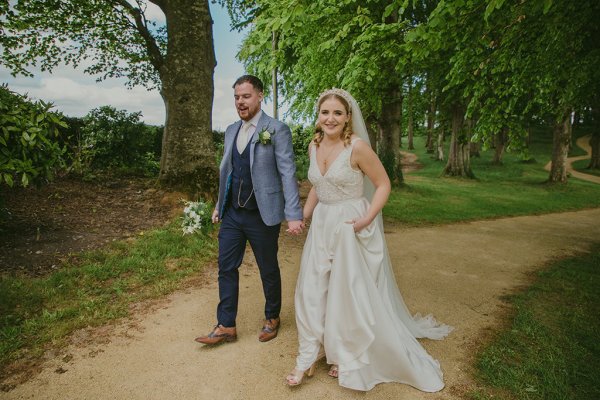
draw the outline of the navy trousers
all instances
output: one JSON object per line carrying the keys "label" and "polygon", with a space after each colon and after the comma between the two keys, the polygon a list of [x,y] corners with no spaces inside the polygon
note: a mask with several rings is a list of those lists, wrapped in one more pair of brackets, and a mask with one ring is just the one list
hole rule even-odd
{"label": "navy trousers", "polygon": [[270,226],[265,225],[261,218],[258,210],[248,210],[229,206],[223,216],[218,237],[219,241],[219,254],[218,259],[219,273],[218,277],[220,301],[217,308],[217,317],[218,323],[226,327],[236,327],[236,318],[238,306],[239,284],[239,274],[238,270],[242,262],[246,246],[246,241],[249,242],[257,262],[262,282],[265,299],[265,319],[278,318],[281,308],[281,279],[277,256],[278,248],[278,240],[281,224]]}

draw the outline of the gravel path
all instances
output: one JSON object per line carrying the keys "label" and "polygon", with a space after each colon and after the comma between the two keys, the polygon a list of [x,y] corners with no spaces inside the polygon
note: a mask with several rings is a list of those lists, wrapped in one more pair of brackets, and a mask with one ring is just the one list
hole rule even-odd
{"label": "gravel path", "polygon": [[454,326],[456,330],[444,341],[423,341],[424,347],[441,362],[447,387],[437,394],[426,394],[402,384],[382,384],[366,394],[342,388],[326,374],[327,365],[320,364],[316,374],[299,387],[291,389],[284,385],[284,377],[293,366],[296,350],[296,335],[293,312],[293,294],[304,237],[281,236],[281,257],[284,300],[282,316],[283,326],[277,339],[267,343],[258,343],[257,334],[260,326],[263,297],[257,269],[249,252],[241,273],[241,287],[237,342],[212,348],[199,345],[193,341],[194,337],[210,330],[213,324],[218,295],[215,267],[206,272],[206,285],[173,293],[151,310],[137,314],[108,333],[98,334],[104,343],[88,344],[85,331],[74,335],[73,344],[51,361],[47,362],[39,375],[7,392],[0,392],[0,399],[311,399],[459,399],[475,385],[471,375],[474,352],[498,329],[509,307],[501,298],[531,281],[532,273],[554,259],[588,251],[592,243],[600,239],[600,208],[584,211],[501,219],[423,228],[406,228],[390,224],[386,225],[389,248],[400,288],[410,309],[414,312],[433,313],[439,320]]}

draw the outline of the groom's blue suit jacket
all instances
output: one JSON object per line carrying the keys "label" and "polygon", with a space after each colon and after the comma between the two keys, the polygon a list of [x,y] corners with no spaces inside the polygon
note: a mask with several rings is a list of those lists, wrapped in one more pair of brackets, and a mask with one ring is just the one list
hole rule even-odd
{"label": "groom's blue suit jacket", "polygon": [[[260,214],[264,223],[269,226],[276,225],[284,220],[302,220],[303,215],[300,205],[297,181],[295,175],[296,170],[295,166],[291,132],[288,126],[281,122],[270,117],[263,111],[249,144],[250,148],[250,166],[254,191]],[[236,136],[242,124],[241,120],[227,127],[224,138],[224,154],[220,166],[219,196],[216,207],[219,211],[219,218],[223,217],[230,192],[231,178],[233,169],[232,162],[232,153],[235,148],[235,142]],[[269,131],[272,143],[264,144],[259,142],[259,133],[265,130]]]}

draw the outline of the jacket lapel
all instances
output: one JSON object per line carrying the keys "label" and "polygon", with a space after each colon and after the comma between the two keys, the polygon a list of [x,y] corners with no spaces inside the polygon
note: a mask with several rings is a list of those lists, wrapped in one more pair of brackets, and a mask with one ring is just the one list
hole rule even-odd
{"label": "jacket lapel", "polygon": [[222,163],[228,162],[231,166],[232,160],[232,153],[233,149],[236,144],[236,135],[240,128],[242,124],[241,120],[233,124],[230,128],[225,134],[224,143],[224,154]]}
{"label": "jacket lapel", "polygon": [[258,141],[259,137],[259,133],[263,130],[268,128],[270,118],[263,110],[261,116],[257,124],[256,129],[250,141],[250,167],[252,168],[254,160],[254,150],[255,146]]}

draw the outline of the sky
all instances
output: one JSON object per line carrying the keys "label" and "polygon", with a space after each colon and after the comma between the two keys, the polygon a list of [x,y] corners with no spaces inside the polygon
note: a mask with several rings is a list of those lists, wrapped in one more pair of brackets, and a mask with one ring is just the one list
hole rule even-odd
{"label": "sky", "polygon": [[[98,83],[93,76],[85,75],[81,69],[77,70],[72,67],[63,65],[56,68],[51,74],[37,70],[31,70],[34,74],[34,78],[22,77],[12,77],[8,70],[0,66],[0,83],[6,83],[12,91],[27,95],[31,98],[52,102],[55,106],[54,110],[60,111],[69,116],[78,117],[83,116],[93,109],[105,105],[110,105],[120,110],[131,112],[141,111],[144,122],[156,125],[164,124],[165,113],[163,101],[157,91],[149,91],[143,87],[128,89],[124,86],[125,79],[109,79]],[[235,57],[245,34],[230,30],[230,21],[226,10],[215,4],[210,4],[212,17],[214,21],[213,34],[217,65],[214,72],[215,87],[213,109],[213,129],[223,130],[230,124],[238,119],[233,100],[233,90],[231,86],[237,77],[244,74],[244,67]],[[164,22],[164,16],[159,8],[149,3],[148,12],[149,18]],[[265,102],[262,109],[272,114],[271,105]]]}

